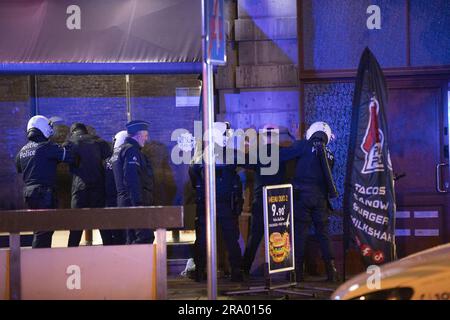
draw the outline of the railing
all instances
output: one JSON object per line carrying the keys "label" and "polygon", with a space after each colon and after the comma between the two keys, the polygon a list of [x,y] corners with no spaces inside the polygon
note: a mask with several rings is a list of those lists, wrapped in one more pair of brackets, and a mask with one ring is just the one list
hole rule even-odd
{"label": "railing", "polygon": [[183,228],[183,206],[162,206],[160,207],[101,208],[71,209],[52,209],[0,211],[0,232],[6,232],[10,234],[9,239],[10,254],[9,265],[10,287],[10,298],[14,300],[21,300],[21,263],[20,232],[35,231],[73,230],[94,229],[112,230],[117,229],[136,229],[140,228],[156,230],[156,269],[157,277],[156,281],[157,299],[167,299],[167,271],[166,230]]}

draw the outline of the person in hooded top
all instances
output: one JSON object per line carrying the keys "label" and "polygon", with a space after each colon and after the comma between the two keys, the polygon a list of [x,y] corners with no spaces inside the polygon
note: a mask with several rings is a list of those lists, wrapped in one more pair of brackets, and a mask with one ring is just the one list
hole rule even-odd
{"label": "person in hooded top", "polygon": [[[82,123],[73,123],[70,129],[70,136],[65,145],[71,148],[77,160],[77,166],[72,165],[70,169],[72,176],[71,201],[71,208],[100,208],[104,207],[105,199],[105,181],[104,162],[111,154],[111,149],[108,143],[99,137],[89,133],[86,126]],[[68,246],[73,247],[79,246],[82,235],[82,230],[71,230],[69,235]]]}

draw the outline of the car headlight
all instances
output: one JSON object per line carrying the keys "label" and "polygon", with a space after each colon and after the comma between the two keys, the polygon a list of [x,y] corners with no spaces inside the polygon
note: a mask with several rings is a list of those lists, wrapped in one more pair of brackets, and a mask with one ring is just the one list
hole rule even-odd
{"label": "car headlight", "polygon": [[375,291],[350,299],[353,300],[410,300],[414,293],[414,289],[407,287],[396,287],[398,288],[393,288],[382,290]]}

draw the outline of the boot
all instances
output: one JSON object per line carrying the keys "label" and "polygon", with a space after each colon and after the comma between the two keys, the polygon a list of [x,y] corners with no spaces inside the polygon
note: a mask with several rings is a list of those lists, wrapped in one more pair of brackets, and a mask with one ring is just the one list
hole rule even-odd
{"label": "boot", "polygon": [[231,277],[230,281],[233,282],[242,282],[243,280],[243,276],[240,268],[235,268],[237,269],[232,269],[231,273]]}
{"label": "boot", "polygon": [[296,264],[296,271],[295,269],[296,275],[296,281],[299,282],[303,282],[305,280],[304,275],[304,264],[303,260],[302,260],[297,263]]}
{"label": "boot", "polygon": [[249,281],[250,279],[250,270],[245,268],[244,268],[240,271],[242,272],[243,280],[245,281]]}
{"label": "boot", "polygon": [[206,281],[207,277],[207,275],[204,269],[197,269],[196,267],[195,274],[195,281],[198,282],[202,282]]}
{"label": "boot", "polygon": [[334,260],[328,260],[330,261],[325,261],[325,265],[327,276],[326,282],[338,282],[339,280],[339,276],[335,266]]}

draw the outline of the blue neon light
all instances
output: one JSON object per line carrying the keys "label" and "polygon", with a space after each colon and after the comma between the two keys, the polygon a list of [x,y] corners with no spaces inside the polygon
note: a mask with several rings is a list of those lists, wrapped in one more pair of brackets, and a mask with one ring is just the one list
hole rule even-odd
{"label": "blue neon light", "polygon": [[38,75],[77,74],[192,74],[201,73],[202,69],[202,62],[184,63],[163,62],[165,63],[0,63],[0,74],[34,74]]}

